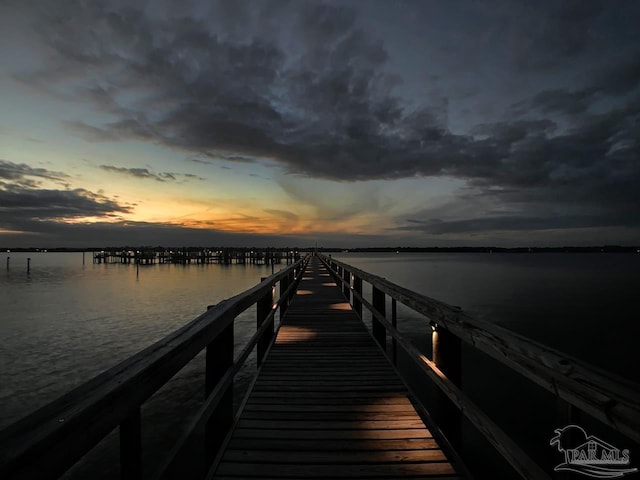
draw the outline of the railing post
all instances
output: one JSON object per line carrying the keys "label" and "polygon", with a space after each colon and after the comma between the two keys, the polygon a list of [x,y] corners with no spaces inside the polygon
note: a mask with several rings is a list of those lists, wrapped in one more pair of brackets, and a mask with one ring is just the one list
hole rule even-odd
{"label": "railing post", "polygon": [[[392,298],[391,305],[391,323],[393,327],[397,330],[397,303],[395,298]],[[392,351],[391,356],[393,364],[397,367],[397,341],[395,337],[392,337]]]}
{"label": "railing post", "polygon": [[289,287],[290,283],[290,277],[291,276],[287,275],[280,280],[280,297],[282,300],[280,307],[280,319],[282,320],[287,310],[289,301],[289,297],[284,298],[284,294]]}
{"label": "railing post", "polygon": [[[372,288],[372,304],[374,309],[378,311],[382,316],[386,316],[385,295],[383,292],[374,286]],[[372,317],[372,332],[375,339],[386,352],[386,328],[374,317]]]}
{"label": "railing post", "polygon": [[561,398],[557,396],[556,403],[556,407],[558,427],[563,427],[570,424],[578,424],[581,419],[580,410],[572,404]]}
{"label": "railing post", "polygon": [[120,443],[120,467],[122,480],[138,480],[142,478],[141,443],[141,423],[140,406],[133,411],[120,423],[119,429]]}
{"label": "railing post", "polygon": [[[462,350],[461,339],[442,327],[432,323],[432,357],[433,361],[436,365],[454,385],[461,388],[462,370]],[[445,395],[440,392],[436,397],[434,406],[439,418],[436,418],[436,422],[442,425],[445,434],[454,448],[460,448],[461,444],[461,413]]]}
{"label": "railing post", "polygon": [[354,274],[353,284],[354,288],[353,307],[356,313],[362,318],[362,303],[360,299],[354,294],[357,293],[362,296],[362,279]]}
{"label": "railing post", "polygon": [[[257,303],[257,328],[260,328],[271,311],[273,304],[273,286],[267,292]],[[259,367],[262,363],[264,356],[274,334],[274,321],[270,319],[271,327],[268,327],[263,336],[258,343],[257,348],[257,362]],[[264,281],[265,277],[260,280]]]}
{"label": "railing post", "polygon": [[351,275],[349,271],[345,268],[344,270],[343,268],[343,275],[342,277],[344,281],[343,284],[343,293],[347,300],[347,302],[350,302],[350,297],[351,291],[350,287]]}
{"label": "railing post", "polygon": [[[581,419],[580,410],[570,403],[560,397],[556,397],[556,408],[557,428],[562,428],[569,425],[579,425]],[[577,438],[576,431],[569,430],[563,434],[565,443],[572,445],[579,445],[581,439]],[[570,472],[554,470],[552,477],[555,480],[571,480],[572,474],[574,478],[576,476]],[[558,464],[558,457],[557,452],[554,448],[548,465],[553,466]]]}
{"label": "railing post", "polygon": [[299,274],[303,269],[305,266],[304,262],[299,262],[293,271],[291,275],[292,275],[292,281],[299,276]]}
{"label": "railing post", "polygon": [[[234,356],[234,325],[232,321],[206,348],[206,375],[205,390],[206,398],[212,392],[219,381],[233,364]],[[226,434],[233,422],[233,382],[228,388],[217,407],[205,425],[205,459],[207,465],[212,461],[223,442]]]}
{"label": "railing post", "polygon": [[[288,276],[288,284],[291,285],[295,282],[296,276],[295,271],[291,271]],[[289,295],[288,302],[291,302],[296,293],[295,289],[293,289]]]}

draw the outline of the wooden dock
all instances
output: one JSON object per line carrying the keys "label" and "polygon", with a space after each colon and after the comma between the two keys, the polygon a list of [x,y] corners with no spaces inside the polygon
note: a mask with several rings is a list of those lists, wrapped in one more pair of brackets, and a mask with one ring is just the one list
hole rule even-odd
{"label": "wooden dock", "polygon": [[[492,322],[475,318],[460,309],[420,294],[318,252],[281,269],[249,289],[209,307],[202,314],[155,343],[0,431],[0,478],[9,480],[58,479],[115,429],[119,436],[121,480],[225,479],[378,478],[469,478],[468,470],[485,472],[476,478],[494,478],[493,472],[468,456],[461,421],[468,421],[516,477],[528,480],[551,480],[562,453],[552,459],[533,457],[465,392],[460,378],[463,367],[462,344],[487,355],[492,362],[509,369],[546,391],[551,407],[546,410],[560,426],[572,424],[585,413],[610,432],[624,437],[631,444],[640,445],[640,386],[516,334]],[[181,416],[181,429],[170,433],[171,447],[159,458],[143,460],[143,418],[145,403],[189,363],[201,358],[204,353],[205,368],[201,379],[205,397],[198,410]],[[399,304],[423,316],[425,329],[431,329],[432,353],[424,353],[399,331]],[[398,351],[414,368],[415,381],[435,387],[435,396],[415,398],[395,369]],[[234,400],[234,381],[254,351],[259,371],[237,412]],[[250,308],[256,308],[256,331],[239,352],[234,337],[235,320]],[[364,311],[371,317],[371,331],[361,320]],[[276,332],[276,318],[282,320]]]}
{"label": "wooden dock", "polygon": [[461,478],[413,406],[406,387],[349,304],[325,267],[314,257],[300,282],[297,295],[287,311],[273,347],[264,362],[252,391],[220,457],[214,479],[246,478],[384,478]]}

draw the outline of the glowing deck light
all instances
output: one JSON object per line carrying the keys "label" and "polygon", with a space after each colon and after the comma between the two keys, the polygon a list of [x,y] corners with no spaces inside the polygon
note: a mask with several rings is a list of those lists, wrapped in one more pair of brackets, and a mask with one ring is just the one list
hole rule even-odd
{"label": "glowing deck light", "polygon": [[351,308],[350,304],[347,302],[343,302],[339,303],[330,304],[329,307],[332,310],[350,310]]}

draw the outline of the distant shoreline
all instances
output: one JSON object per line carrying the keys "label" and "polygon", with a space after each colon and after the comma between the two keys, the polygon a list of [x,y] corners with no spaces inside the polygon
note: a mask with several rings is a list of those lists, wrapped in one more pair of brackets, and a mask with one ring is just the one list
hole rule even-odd
{"label": "distant shoreline", "polygon": [[[574,246],[550,247],[445,247],[378,247],[356,248],[331,248],[317,247],[318,251],[328,253],[640,253],[640,246],[628,246],[604,245],[602,246],[588,246],[584,247]],[[183,250],[185,247],[140,246],[120,246],[116,247],[64,248],[60,247],[52,248],[7,248],[0,247],[0,253],[23,252],[35,253],[40,252],[88,252],[111,251],[126,251],[133,250],[148,251]],[[253,247],[191,247],[187,247],[186,251],[197,251],[205,249],[216,250],[253,250],[262,251],[273,250],[277,251],[292,250],[308,252],[316,250],[316,247],[304,247],[300,248],[278,247],[261,248]]]}

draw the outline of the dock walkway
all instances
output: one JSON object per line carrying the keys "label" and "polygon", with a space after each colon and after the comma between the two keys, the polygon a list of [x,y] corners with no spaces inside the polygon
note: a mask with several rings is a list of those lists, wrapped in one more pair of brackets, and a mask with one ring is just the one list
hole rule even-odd
{"label": "dock walkway", "polygon": [[[548,396],[535,406],[558,421],[555,425],[568,425],[584,414],[596,420],[604,431],[624,437],[631,452],[640,442],[640,385],[507,330],[489,320],[475,318],[459,308],[420,294],[318,252],[281,269],[254,286],[220,302],[165,337],[0,431],[0,478],[10,480],[57,479],[88,455],[105,454],[94,447],[117,431],[121,480],[193,478],[197,479],[269,479],[392,478],[435,479],[471,477],[463,461],[483,478],[491,478],[498,469],[512,468],[514,478],[549,480],[562,452],[552,459],[538,449],[510,437],[462,388],[463,346],[487,357],[486,376],[495,374],[490,365],[509,370]],[[206,398],[196,412],[186,409],[180,417],[180,431],[172,429],[162,441],[172,445],[160,458],[143,457],[144,443],[153,446],[158,437],[143,434],[144,405],[187,365],[204,356],[203,386]],[[421,316],[431,329],[432,351],[428,356],[398,330],[398,306],[405,306]],[[412,367],[412,380],[433,388],[427,406],[437,419],[437,427],[394,369],[398,352]],[[237,414],[234,408],[234,381],[254,351],[259,368]],[[235,321],[252,307],[256,313],[256,331],[238,353],[234,339]],[[518,382],[504,384],[517,408],[530,409],[531,400],[516,394],[529,391]],[[490,447],[505,461],[503,465],[488,460],[477,448]],[[462,422],[468,422],[480,436],[465,437]],[[371,316],[371,334],[359,317],[362,311]],[[277,314],[283,320],[274,341],[273,326]],[[533,438],[543,438],[546,426],[540,425]],[[96,462],[97,475],[107,475]],[[457,449],[453,450],[443,435],[447,435]]]}
{"label": "dock walkway", "polygon": [[342,294],[325,267],[314,257],[311,261],[298,287],[298,293],[288,310],[271,351],[266,358],[247,402],[225,446],[214,477],[219,480],[245,478],[430,478],[463,478],[456,471],[413,406],[406,387]]}

